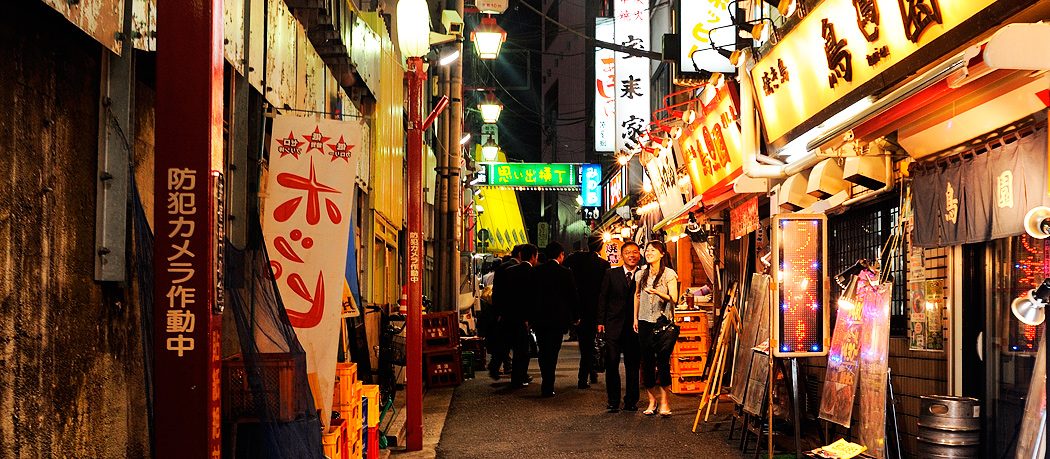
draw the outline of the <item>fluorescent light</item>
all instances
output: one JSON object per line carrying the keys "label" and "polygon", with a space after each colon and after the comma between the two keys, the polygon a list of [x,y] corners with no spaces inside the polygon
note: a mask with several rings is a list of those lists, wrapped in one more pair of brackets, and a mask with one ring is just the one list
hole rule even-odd
{"label": "fluorescent light", "polygon": [[439,65],[446,66],[456,61],[460,56],[460,50],[455,50],[449,53],[444,56],[439,60]]}
{"label": "fluorescent light", "polygon": [[469,142],[471,138],[471,134],[469,133],[468,133],[462,137],[460,141],[460,145],[464,145]]}

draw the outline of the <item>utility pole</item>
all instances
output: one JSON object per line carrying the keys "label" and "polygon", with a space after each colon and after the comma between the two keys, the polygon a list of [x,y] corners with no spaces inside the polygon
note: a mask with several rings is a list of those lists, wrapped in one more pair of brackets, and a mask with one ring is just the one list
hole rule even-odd
{"label": "utility pole", "polygon": [[[460,140],[462,136],[463,105],[462,100],[463,74],[462,41],[457,41],[455,46],[461,57],[451,65],[450,80],[450,106],[448,147],[450,152],[449,159],[448,179],[449,207],[448,220],[449,242],[447,248],[447,258],[449,279],[445,310],[457,311],[461,277],[461,265],[459,247],[462,231],[462,169],[460,165],[462,161]],[[464,0],[453,0],[454,9],[459,17],[464,17]]]}
{"label": "utility pole", "polygon": [[[437,166],[435,195],[437,199],[434,226],[434,246],[435,261],[434,282],[435,288],[433,302],[440,308],[447,295],[447,286],[446,277],[449,269],[446,249],[449,217],[449,207],[448,192],[449,188],[448,173],[450,162],[449,158],[452,147],[449,142],[450,136],[450,117],[442,117],[439,121],[439,126],[437,138]],[[441,95],[451,97],[450,88],[450,66],[440,66],[438,72],[440,76],[439,82]]]}

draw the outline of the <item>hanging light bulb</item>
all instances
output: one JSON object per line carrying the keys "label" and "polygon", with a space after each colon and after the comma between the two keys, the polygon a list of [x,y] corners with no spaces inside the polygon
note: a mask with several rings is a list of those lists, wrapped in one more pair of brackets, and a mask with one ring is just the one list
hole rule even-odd
{"label": "hanging light bulb", "polygon": [[479,58],[487,60],[492,60],[497,58],[501,48],[506,39],[507,34],[505,30],[501,28],[492,16],[482,18],[478,27],[474,29],[471,35]]}
{"label": "hanging light bulb", "polygon": [[1041,324],[1045,321],[1045,310],[1048,303],[1050,303],[1050,278],[1047,278],[1035,289],[1030,290],[1020,297],[1014,300],[1011,305],[1011,310],[1014,316],[1022,323],[1033,326]]}
{"label": "hanging light bulb", "polygon": [[489,137],[486,141],[482,148],[482,156],[484,160],[489,162],[496,161],[498,157],[499,146],[495,143],[492,137]]}
{"label": "hanging light bulb", "polygon": [[486,94],[485,98],[478,106],[478,108],[481,113],[482,119],[485,123],[492,124],[497,122],[503,109],[503,106],[497,98],[491,92]]}

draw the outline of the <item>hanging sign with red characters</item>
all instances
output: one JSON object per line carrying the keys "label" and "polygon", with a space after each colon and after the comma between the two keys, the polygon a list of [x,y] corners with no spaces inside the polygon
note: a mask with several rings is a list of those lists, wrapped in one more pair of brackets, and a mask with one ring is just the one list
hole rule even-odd
{"label": "hanging sign with red characters", "polygon": [[[350,226],[350,214],[356,176],[357,155],[362,143],[362,125],[356,121],[338,121],[278,115],[274,120],[264,207],[263,230],[271,265],[288,317],[306,353],[307,369],[317,407],[323,413],[331,413],[342,304],[345,264]],[[322,421],[327,425],[329,416],[322,416]]]}

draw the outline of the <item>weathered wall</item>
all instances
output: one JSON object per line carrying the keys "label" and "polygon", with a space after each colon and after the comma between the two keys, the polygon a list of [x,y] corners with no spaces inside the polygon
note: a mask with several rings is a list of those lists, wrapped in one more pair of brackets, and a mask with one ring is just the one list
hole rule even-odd
{"label": "weathered wall", "polygon": [[104,289],[92,280],[100,61],[103,48],[40,1],[15,2],[0,19],[0,149],[0,458],[29,457],[149,457],[141,320],[134,303],[125,300],[119,288]]}

